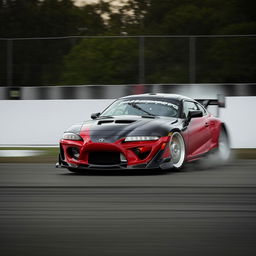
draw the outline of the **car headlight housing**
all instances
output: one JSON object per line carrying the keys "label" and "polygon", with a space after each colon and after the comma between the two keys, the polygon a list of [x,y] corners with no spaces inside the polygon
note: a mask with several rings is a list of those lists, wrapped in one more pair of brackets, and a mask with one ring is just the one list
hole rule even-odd
{"label": "car headlight housing", "polygon": [[125,142],[140,141],[155,141],[159,139],[159,137],[157,136],[130,136],[125,138]]}
{"label": "car headlight housing", "polygon": [[62,137],[62,139],[67,140],[81,141],[82,139],[78,134],[72,133],[64,133]]}

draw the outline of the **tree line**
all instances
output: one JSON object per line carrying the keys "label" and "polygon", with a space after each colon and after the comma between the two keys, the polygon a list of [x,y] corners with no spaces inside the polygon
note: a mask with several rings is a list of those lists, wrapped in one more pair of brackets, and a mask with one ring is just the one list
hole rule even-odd
{"label": "tree line", "polygon": [[[12,84],[16,86],[27,85],[69,85],[92,84],[132,84],[140,82],[139,75],[140,39],[125,37],[131,35],[241,35],[256,34],[255,5],[254,0],[231,0],[227,1],[211,0],[129,0],[123,5],[118,7],[112,6],[111,1],[103,1],[78,7],[70,0],[0,0],[0,38],[25,38],[75,36],[102,36],[117,35],[123,38],[99,38],[81,39],[77,38],[38,40],[13,40],[10,47],[10,40],[0,40],[0,85],[4,86],[8,83],[6,73],[12,71]],[[230,83],[255,82],[256,68],[256,37],[206,38],[196,38],[195,44],[196,82],[207,83]],[[189,83],[189,38],[176,38],[145,38],[143,47],[145,83]]]}

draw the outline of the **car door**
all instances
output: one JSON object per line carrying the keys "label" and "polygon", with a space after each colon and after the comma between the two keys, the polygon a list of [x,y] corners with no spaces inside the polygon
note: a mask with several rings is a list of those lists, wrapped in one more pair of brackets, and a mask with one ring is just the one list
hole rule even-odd
{"label": "car door", "polygon": [[187,100],[183,102],[183,115],[186,119],[188,116],[189,111],[197,110],[201,110],[203,112],[203,116],[202,117],[192,118],[187,126],[186,132],[187,138],[187,158],[193,158],[204,153],[208,151],[209,145],[211,138],[211,134],[209,126],[209,115],[207,111],[206,111],[202,108],[200,108],[199,104],[196,103],[192,101],[187,101]]}

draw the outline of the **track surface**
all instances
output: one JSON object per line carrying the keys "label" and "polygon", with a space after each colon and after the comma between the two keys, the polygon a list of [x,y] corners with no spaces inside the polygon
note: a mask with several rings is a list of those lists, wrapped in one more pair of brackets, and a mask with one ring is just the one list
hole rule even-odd
{"label": "track surface", "polygon": [[224,167],[198,169],[198,166],[190,166],[182,172],[159,173],[105,172],[88,173],[84,175],[74,175],[63,169],[54,169],[53,165],[43,164],[0,164],[0,252],[1,256],[14,255],[24,256],[51,255],[107,255],[111,256],[118,255],[219,255],[256,255],[256,160],[249,161],[236,161]]}

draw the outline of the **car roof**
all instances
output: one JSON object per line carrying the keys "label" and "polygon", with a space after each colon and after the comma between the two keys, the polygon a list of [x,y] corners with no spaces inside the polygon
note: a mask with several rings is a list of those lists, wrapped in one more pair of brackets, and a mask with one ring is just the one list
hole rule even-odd
{"label": "car roof", "polygon": [[159,98],[168,99],[172,99],[180,101],[183,100],[187,100],[194,101],[196,100],[192,100],[194,99],[182,95],[176,94],[158,93],[148,93],[144,94],[139,94],[131,95],[123,97],[120,98],[123,99],[138,98],[142,98],[161,99]]}

